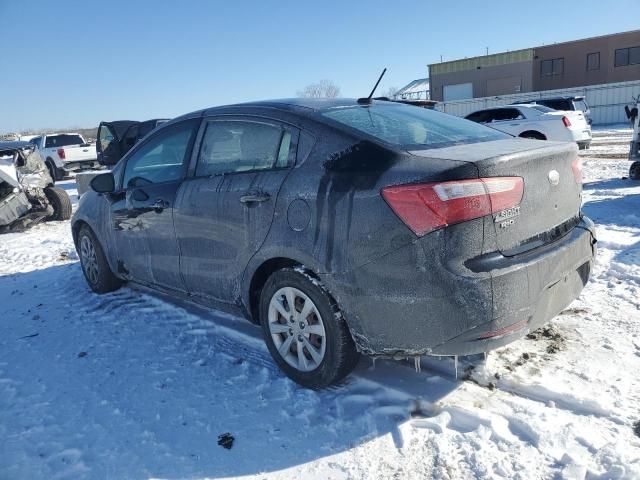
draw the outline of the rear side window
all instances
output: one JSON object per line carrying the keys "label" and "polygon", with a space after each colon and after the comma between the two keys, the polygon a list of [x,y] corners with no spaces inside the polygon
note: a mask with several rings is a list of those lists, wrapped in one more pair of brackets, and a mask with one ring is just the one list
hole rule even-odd
{"label": "rear side window", "polygon": [[540,103],[545,105],[555,110],[568,111],[574,110],[573,109],[572,101],[559,99],[560,100],[541,100]]}
{"label": "rear side window", "polygon": [[509,138],[508,135],[465,119],[439,112],[414,106],[384,103],[367,106],[353,106],[333,108],[321,112],[324,117],[356,130],[391,145],[404,148],[435,148],[459,144],[474,143]]}
{"label": "rear side window", "polygon": [[531,108],[541,112],[544,113],[554,112],[555,110],[546,106],[542,105],[535,105],[535,104],[531,106]]}
{"label": "rear side window", "polygon": [[79,145],[83,144],[84,142],[80,136],[81,135],[63,134],[62,135],[48,136],[46,137],[46,141],[45,148],[62,147],[66,146]]}
{"label": "rear side window", "polygon": [[514,108],[505,108],[501,109],[497,109],[493,110],[492,121],[504,121],[517,120],[524,119],[524,117],[518,109]]}
{"label": "rear side window", "polygon": [[291,134],[280,127],[263,123],[244,121],[212,121],[207,124],[203,138],[196,168],[196,176],[207,176],[270,169],[276,167],[286,166],[288,163]]}
{"label": "rear side window", "polygon": [[486,121],[486,112],[482,111],[478,111],[471,114],[470,114],[466,117],[465,118],[472,121],[480,123]]}

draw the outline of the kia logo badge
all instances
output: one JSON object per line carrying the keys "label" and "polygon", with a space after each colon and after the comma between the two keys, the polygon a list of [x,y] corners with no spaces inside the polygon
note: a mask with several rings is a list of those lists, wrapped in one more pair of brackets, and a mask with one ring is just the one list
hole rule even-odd
{"label": "kia logo badge", "polygon": [[559,184],[560,177],[559,172],[555,170],[551,170],[548,174],[548,179],[551,185],[556,186]]}

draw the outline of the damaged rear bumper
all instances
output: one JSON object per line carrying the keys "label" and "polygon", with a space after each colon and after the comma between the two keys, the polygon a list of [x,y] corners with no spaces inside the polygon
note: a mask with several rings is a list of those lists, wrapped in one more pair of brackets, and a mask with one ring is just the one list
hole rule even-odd
{"label": "damaged rear bumper", "polygon": [[[595,228],[592,222],[584,216],[576,227],[555,242],[520,255],[505,257],[498,253],[484,255],[466,263],[464,268],[452,269],[434,254],[421,256],[413,247],[406,247],[377,261],[359,268],[339,279],[329,278],[324,279],[343,309],[358,348],[364,353],[374,356],[463,355],[485,352],[507,344],[538,328],[559,313],[578,297],[589,277],[596,254]],[[403,276],[395,279],[398,265],[404,265]],[[356,290],[352,285],[364,285]],[[382,278],[385,270],[391,273]]]}
{"label": "damaged rear bumper", "polygon": [[[431,354],[442,355],[464,355],[489,351],[507,344],[542,326],[558,314],[577,298],[588,281],[592,270],[596,254],[596,241],[593,223],[584,218],[581,224],[560,240],[537,251],[526,258],[513,259],[500,269],[492,272],[494,284],[494,311],[497,315],[491,321],[471,329],[433,348]],[[528,301],[523,301],[524,297],[523,287],[528,290]]]}

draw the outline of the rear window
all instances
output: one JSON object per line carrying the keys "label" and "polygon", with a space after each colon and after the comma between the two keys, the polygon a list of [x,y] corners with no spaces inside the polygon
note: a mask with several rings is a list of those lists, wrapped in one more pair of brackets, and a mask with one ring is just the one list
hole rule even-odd
{"label": "rear window", "polygon": [[45,148],[57,147],[61,147],[75,145],[79,145],[84,143],[81,136],[76,134],[61,134],[63,135],[47,136],[46,139],[46,143]]}
{"label": "rear window", "polygon": [[589,109],[588,108],[586,102],[583,100],[575,100],[574,102],[575,110],[585,112]]}
{"label": "rear window", "polygon": [[353,106],[333,108],[322,112],[323,116],[359,131],[391,145],[408,149],[438,148],[452,145],[474,143],[509,138],[509,136],[498,131],[458,117],[414,106],[395,104],[374,104],[369,106]]}

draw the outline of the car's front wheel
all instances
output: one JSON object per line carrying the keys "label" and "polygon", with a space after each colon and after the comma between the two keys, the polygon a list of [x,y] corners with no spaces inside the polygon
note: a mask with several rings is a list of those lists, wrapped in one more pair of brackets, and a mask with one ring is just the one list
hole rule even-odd
{"label": "car's front wheel", "polygon": [[53,221],[57,221],[70,220],[72,213],[72,205],[69,196],[65,190],[54,186],[46,187],[44,191],[53,209],[53,214],[46,220]]}
{"label": "car's front wheel", "polygon": [[358,362],[359,356],[346,324],[336,304],[318,281],[307,274],[293,269],[283,269],[274,273],[267,281],[261,293],[260,306],[260,319],[266,343],[271,354],[278,365],[288,376],[298,383],[309,388],[322,388],[338,382],[352,371]]}
{"label": "car's front wheel", "polygon": [[97,293],[106,293],[117,289],[124,283],[114,275],[110,268],[101,246],[92,230],[88,226],[83,226],[80,231],[77,242],[79,250],[80,261],[85,278],[91,289]]}

